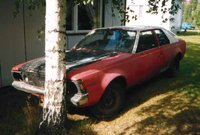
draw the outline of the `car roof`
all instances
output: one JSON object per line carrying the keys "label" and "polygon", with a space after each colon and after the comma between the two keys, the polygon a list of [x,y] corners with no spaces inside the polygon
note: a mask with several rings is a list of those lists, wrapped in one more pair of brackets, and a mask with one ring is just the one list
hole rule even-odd
{"label": "car roof", "polygon": [[97,30],[104,29],[117,29],[132,30],[141,31],[145,30],[154,29],[164,29],[162,27],[154,26],[139,25],[133,25],[135,26],[130,27],[132,26],[115,26],[109,27],[97,28]]}

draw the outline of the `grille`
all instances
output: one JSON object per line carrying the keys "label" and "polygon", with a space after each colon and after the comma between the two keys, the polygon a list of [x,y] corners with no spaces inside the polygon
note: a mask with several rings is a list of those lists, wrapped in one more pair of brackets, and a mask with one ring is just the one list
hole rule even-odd
{"label": "grille", "polygon": [[24,81],[29,84],[32,85],[40,87],[44,87],[44,83],[45,79],[44,76],[40,76],[39,74],[30,72],[25,72],[27,73],[22,73],[22,75],[23,81]]}
{"label": "grille", "polygon": [[[45,76],[42,76],[36,73],[28,72],[21,73],[15,72],[13,72],[13,76],[14,80],[21,81],[23,81],[31,85],[32,85],[40,87],[44,87],[45,80]],[[70,98],[71,97],[78,92],[76,85],[70,80],[67,79],[66,85],[67,89],[67,94]]]}

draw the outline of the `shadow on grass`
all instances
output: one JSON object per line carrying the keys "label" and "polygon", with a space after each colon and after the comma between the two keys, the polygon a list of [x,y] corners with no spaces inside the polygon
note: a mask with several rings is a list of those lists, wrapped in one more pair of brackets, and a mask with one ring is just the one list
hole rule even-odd
{"label": "shadow on grass", "polygon": [[10,86],[9,87],[5,87],[0,89],[0,134],[5,135],[35,135],[35,133],[38,128],[41,118],[41,108],[38,104],[38,100],[29,100],[29,95],[24,92],[19,91],[14,88]]}
{"label": "shadow on grass", "polygon": [[[136,134],[143,134],[147,133],[152,134],[200,134],[200,90],[200,56],[199,58],[200,51],[199,44],[187,43],[189,44],[186,56],[181,62],[181,67],[180,71],[175,78],[167,78],[162,75],[159,76],[141,85],[131,88],[127,95],[128,95],[127,104],[124,113],[133,108],[139,106],[144,103],[153,98],[160,95],[167,95],[158,101],[154,104],[151,104],[143,108],[137,112],[137,115],[147,117],[139,122],[135,123],[129,127],[127,127],[127,131],[128,130],[133,127],[136,127]],[[127,133],[125,132],[120,134]]]}
{"label": "shadow on grass", "polygon": [[34,112],[35,115],[38,111],[37,109],[27,104],[27,94],[18,91],[11,87],[0,88],[0,130],[2,135],[23,134],[21,135],[31,134],[31,132],[33,132],[36,123],[37,117],[34,117],[37,115],[32,116]]}
{"label": "shadow on grass", "polygon": [[183,32],[176,34],[179,36],[191,36],[198,35],[200,34],[196,31],[186,31],[188,32]]}
{"label": "shadow on grass", "polygon": [[90,126],[92,124],[94,124],[94,121],[91,120],[91,118],[86,118],[77,120],[71,119],[68,118],[67,121],[68,121],[66,127],[67,125],[67,135],[97,135],[98,133],[92,130]]}
{"label": "shadow on grass", "polygon": [[[42,115],[42,109],[38,104],[37,100],[33,98],[31,101],[27,98],[28,94],[21,92],[11,87],[0,88],[0,134],[3,135],[33,135],[37,132]],[[66,121],[68,121],[66,126],[68,135],[81,134],[86,135],[90,134],[91,135],[96,135],[96,133],[91,130],[87,123],[91,123],[91,119],[87,118],[83,119],[85,120],[73,120],[69,119]]]}
{"label": "shadow on grass", "polygon": [[[159,135],[165,134],[182,135],[195,135],[200,134],[200,124],[199,126],[200,118],[200,109],[195,107],[191,107],[193,108],[186,109],[178,112],[172,117],[170,117],[166,114],[168,113],[158,111],[155,115],[147,118],[128,127],[126,129],[124,132],[120,133],[121,135],[125,134],[128,130],[134,127],[136,127],[136,129],[135,133],[140,134],[146,134],[146,133],[154,135],[160,134]],[[160,107],[159,106],[155,106],[151,109],[143,110],[144,111],[151,111],[154,109],[160,109]]]}
{"label": "shadow on grass", "polygon": [[192,107],[188,109],[180,111],[172,117],[168,117],[166,113],[166,116],[165,113],[161,112],[157,112],[157,114],[152,117],[149,117],[144,120],[140,122],[136,123],[137,129],[137,131],[136,132],[140,134],[145,134],[145,132],[149,132],[157,134],[179,134],[183,135],[193,134],[198,134],[200,133],[199,128],[200,130],[199,120],[200,122],[200,116],[199,118],[200,113],[200,109]]}

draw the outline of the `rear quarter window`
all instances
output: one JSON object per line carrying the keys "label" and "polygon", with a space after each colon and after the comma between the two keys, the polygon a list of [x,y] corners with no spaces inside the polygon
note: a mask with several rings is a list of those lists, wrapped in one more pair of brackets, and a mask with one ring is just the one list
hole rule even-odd
{"label": "rear quarter window", "polygon": [[170,42],[170,43],[174,43],[178,42],[178,39],[177,39],[175,34],[165,29],[162,29],[164,33],[165,33],[168,38]]}
{"label": "rear quarter window", "polygon": [[158,39],[159,43],[161,46],[165,45],[170,44],[170,41],[163,31],[159,29],[155,30],[154,31]]}

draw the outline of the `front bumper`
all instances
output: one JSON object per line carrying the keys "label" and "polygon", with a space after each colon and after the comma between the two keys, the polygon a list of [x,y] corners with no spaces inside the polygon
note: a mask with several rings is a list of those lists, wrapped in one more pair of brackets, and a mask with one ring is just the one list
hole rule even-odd
{"label": "front bumper", "polygon": [[28,84],[22,81],[13,81],[12,86],[19,90],[29,93],[45,94],[44,93],[44,88],[38,87],[31,85]]}
{"label": "front bumper", "polygon": [[[44,95],[44,88],[31,85],[26,83],[22,81],[13,81],[12,86],[17,89],[23,91],[27,93],[37,94],[41,94]],[[81,106],[85,106],[88,102],[88,93],[81,93],[79,90],[78,93],[75,94],[71,97],[70,98],[71,103],[76,106],[78,107]]]}

